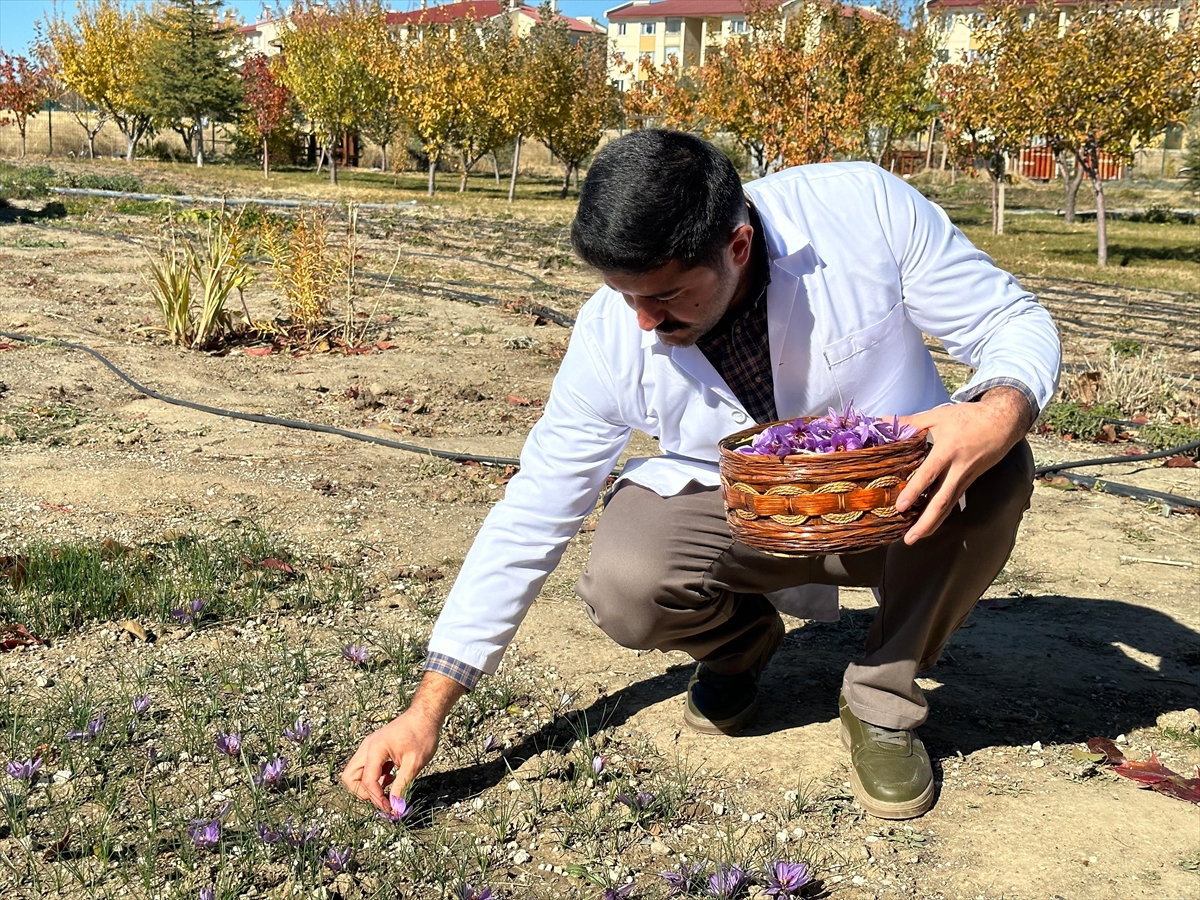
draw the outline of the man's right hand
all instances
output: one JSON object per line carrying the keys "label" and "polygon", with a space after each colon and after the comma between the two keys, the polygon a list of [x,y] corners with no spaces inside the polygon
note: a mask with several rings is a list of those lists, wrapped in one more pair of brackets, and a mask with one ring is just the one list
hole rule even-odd
{"label": "man's right hand", "polygon": [[401,797],[410,783],[432,758],[437,749],[441,727],[453,704],[466,690],[451,678],[427,671],[408,710],[364,739],[340,776],[342,784],[359,798],[368,800],[386,814],[392,810],[387,794]]}

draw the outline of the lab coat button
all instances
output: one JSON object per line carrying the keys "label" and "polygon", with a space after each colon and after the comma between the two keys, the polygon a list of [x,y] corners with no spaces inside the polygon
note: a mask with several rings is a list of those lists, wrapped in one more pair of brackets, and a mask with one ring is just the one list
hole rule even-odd
{"label": "lab coat button", "polygon": [[736,423],[741,424],[745,423],[747,420],[747,415],[739,411],[735,411],[732,416],[733,419]]}

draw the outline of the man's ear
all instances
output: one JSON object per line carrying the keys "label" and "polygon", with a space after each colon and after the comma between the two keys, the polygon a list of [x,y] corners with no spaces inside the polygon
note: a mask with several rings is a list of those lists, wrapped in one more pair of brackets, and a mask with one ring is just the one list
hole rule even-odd
{"label": "man's ear", "polygon": [[729,241],[728,248],[730,261],[732,265],[739,268],[747,265],[750,260],[753,242],[753,226],[748,223],[744,223],[733,230]]}

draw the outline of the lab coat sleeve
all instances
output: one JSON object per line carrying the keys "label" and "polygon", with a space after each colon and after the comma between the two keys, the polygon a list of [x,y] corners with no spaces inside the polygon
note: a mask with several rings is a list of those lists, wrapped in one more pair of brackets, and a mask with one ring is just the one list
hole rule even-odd
{"label": "lab coat sleeve", "polygon": [[433,630],[427,649],[493,675],[507,646],[544,583],[586,515],[591,512],[605,482],[627,442],[632,429],[622,423],[614,383],[583,323],[576,327],[541,419],[535,425],[522,448],[520,469],[507,486],[505,497],[492,509],[478,533]]}
{"label": "lab coat sleeve", "polygon": [[971,380],[953,395],[956,400],[972,399],[986,386],[1004,384],[1026,387],[1036,414],[1046,407],[1054,395],[1060,371],[1061,349],[1056,327],[1048,311],[1008,273],[998,268],[987,254],[976,248],[950,221],[944,211],[900,179],[880,170],[877,177],[876,202],[883,228],[899,269],[907,317],[922,331],[941,340],[951,357],[977,369]]}

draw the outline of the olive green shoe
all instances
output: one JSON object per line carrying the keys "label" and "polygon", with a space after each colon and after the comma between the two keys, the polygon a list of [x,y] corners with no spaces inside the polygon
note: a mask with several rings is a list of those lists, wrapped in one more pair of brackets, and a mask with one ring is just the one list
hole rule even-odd
{"label": "olive green shoe", "polygon": [[720,674],[712,672],[704,663],[699,663],[688,684],[687,701],[684,713],[684,722],[691,730],[707,734],[733,734],[748,725],[757,714],[759,693],[758,687],[761,674],[781,643],[785,630],[781,619],[776,618],[768,647],[758,663],[748,671],[734,674]]}
{"label": "olive green shoe", "polygon": [[886,819],[906,819],[921,816],[933,806],[934,790],[932,767],[923,743],[912,730],[890,730],[861,721],[849,709],[844,697],[839,696],[840,728],[841,741],[851,755],[851,783],[854,795],[866,812],[875,817]]}

